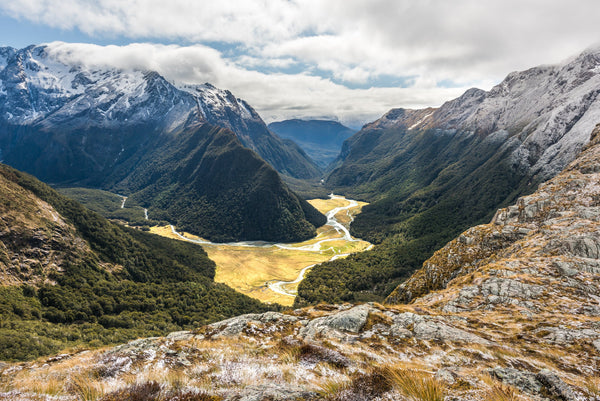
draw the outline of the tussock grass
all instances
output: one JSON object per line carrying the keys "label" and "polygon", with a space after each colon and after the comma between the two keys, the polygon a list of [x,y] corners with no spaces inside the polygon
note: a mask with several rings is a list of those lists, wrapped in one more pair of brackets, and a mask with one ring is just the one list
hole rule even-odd
{"label": "tussock grass", "polygon": [[102,383],[95,380],[89,376],[81,374],[72,376],[69,385],[69,392],[76,395],[80,401],[95,401],[100,399],[105,393],[104,388]]}
{"label": "tussock grass", "polygon": [[597,399],[600,399],[600,378],[596,378],[588,377],[585,382],[585,386],[590,395],[594,395]]}
{"label": "tussock grass", "polygon": [[487,401],[516,401],[521,400],[516,390],[511,386],[499,384],[494,384],[485,394],[484,399]]}
{"label": "tussock grass", "polygon": [[338,378],[331,378],[320,383],[317,391],[321,397],[327,400],[331,400],[340,395],[341,393],[350,388],[350,380],[346,379]]}
{"label": "tussock grass", "polygon": [[409,369],[405,369],[393,367],[388,367],[385,372],[394,389],[411,401],[443,401],[446,394],[446,389],[444,385],[430,374],[420,371]]}

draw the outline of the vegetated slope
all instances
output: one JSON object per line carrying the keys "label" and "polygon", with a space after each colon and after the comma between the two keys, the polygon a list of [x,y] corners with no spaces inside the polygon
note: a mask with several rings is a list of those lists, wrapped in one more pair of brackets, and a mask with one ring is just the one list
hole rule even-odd
{"label": "vegetated slope", "polygon": [[291,119],[268,124],[269,129],[281,137],[295,142],[316,162],[323,168],[327,167],[336,159],[340,152],[344,141],[353,135],[356,131],[349,128],[336,121],[326,120],[309,120]]}
{"label": "vegetated slope", "polygon": [[[185,332],[174,333],[166,338],[136,340],[111,349],[64,356],[65,362],[51,359],[4,370],[3,379],[14,387],[17,399],[29,399],[19,393],[29,389],[23,383],[37,383],[47,377],[57,377],[54,388],[64,386],[67,397],[75,392],[68,382],[74,373],[88,379],[90,388],[106,393],[104,401],[150,393],[177,400],[201,391],[203,399],[224,400],[255,399],[310,400],[525,400],[597,400],[600,396],[600,124],[597,125],[588,147],[561,173],[539,187],[535,193],[518,199],[514,205],[498,210],[491,223],[470,228],[433,255],[421,269],[388,298],[387,304],[337,305],[324,304],[297,310],[243,315]],[[183,366],[170,376],[164,366]],[[46,387],[40,384],[35,392],[42,393]],[[135,385],[126,378],[136,376]]]}
{"label": "vegetated slope", "polygon": [[[317,301],[325,292],[328,300],[350,299],[373,294],[383,296],[446,242],[471,225],[489,220],[497,208],[512,203],[518,196],[532,192],[538,184],[551,177],[572,160],[586,142],[600,114],[600,50],[589,50],[564,65],[544,66],[509,74],[505,80],[488,92],[474,89],[436,109],[413,110],[395,109],[373,123],[369,124],[346,142],[340,158],[342,165],[331,173],[326,184],[336,191],[372,201],[351,225],[352,235],[383,244],[369,253],[313,269],[300,289],[302,297],[311,302]],[[326,282],[332,270],[345,272],[343,282]]]}
{"label": "vegetated slope", "polygon": [[215,266],[200,247],[127,228],[109,222],[99,215],[64,197],[34,178],[4,165],[0,165],[0,274],[3,284],[0,288],[0,313],[3,325],[0,329],[0,359],[29,359],[74,345],[115,343],[140,336],[156,335],[245,312],[265,310],[266,306],[213,281]]}
{"label": "vegetated slope", "polygon": [[[231,129],[240,139],[244,145],[254,150],[280,172],[298,178],[311,178],[320,176],[319,169],[302,150],[293,144],[285,143],[270,132],[258,114],[245,102],[228,91],[218,89],[209,84],[199,85],[173,84],[155,72],[107,68],[91,68],[69,61],[72,55],[66,55],[54,45],[28,47],[20,50],[7,47],[0,48],[0,159],[18,168],[31,173],[46,181],[96,185],[107,188],[119,178],[111,173],[122,168],[128,171],[140,155],[152,148],[148,147],[159,134],[176,132],[191,123],[205,122]],[[77,165],[78,169],[68,168]]]}
{"label": "vegetated slope", "polygon": [[205,124],[198,127],[193,127],[172,137],[147,157],[131,175],[120,184],[132,191],[131,200],[149,208],[149,215],[158,220],[167,220],[181,229],[215,241],[254,240],[285,241],[290,242],[304,240],[316,235],[316,228],[326,223],[326,218],[309,204],[288,189],[274,169],[267,164],[253,151],[242,146],[237,138],[228,130]]}

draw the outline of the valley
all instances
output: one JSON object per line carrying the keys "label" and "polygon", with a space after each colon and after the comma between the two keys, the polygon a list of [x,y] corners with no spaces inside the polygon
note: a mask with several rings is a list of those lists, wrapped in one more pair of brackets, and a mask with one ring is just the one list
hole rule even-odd
{"label": "valley", "polygon": [[330,195],[330,199],[315,199],[308,202],[327,217],[327,224],[317,229],[317,236],[306,241],[294,243],[275,243],[259,241],[234,242],[230,243],[214,243],[187,233],[180,233],[171,225],[156,226],[149,228],[152,233],[201,245],[208,255],[217,265],[215,281],[226,284],[244,294],[267,303],[276,303],[286,306],[293,305],[299,283],[307,272],[313,265],[347,256],[352,253],[360,252],[371,248],[370,243],[352,237],[348,230],[350,223],[366,203],[347,199],[340,196]]}

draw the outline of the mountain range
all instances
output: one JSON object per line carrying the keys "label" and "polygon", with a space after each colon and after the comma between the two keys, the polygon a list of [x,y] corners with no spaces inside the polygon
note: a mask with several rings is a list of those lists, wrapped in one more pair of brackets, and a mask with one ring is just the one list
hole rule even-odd
{"label": "mountain range", "polygon": [[393,109],[378,120],[364,126],[362,130],[346,141],[338,160],[339,166],[326,178],[326,186],[331,190],[371,202],[354,221],[351,228],[353,235],[381,244],[372,251],[320,266],[312,270],[300,287],[300,299],[338,301],[342,300],[381,299],[443,245],[469,226],[490,220],[497,208],[510,204],[520,196],[532,192],[542,182],[553,176],[572,160],[589,140],[591,131],[600,118],[600,50],[591,49],[562,64],[536,67],[525,71],[511,73],[499,84],[488,91],[470,89],[458,98],[444,103],[441,107],[418,110]]}
{"label": "mountain range", "polygon": [[[20,50],[0,48],[0,160],[20,170],[28,172],[46,182],[62,186],[82,186],[111,190],[130,195],[146,189],[144,193],[131,197],[148,206],[151,219],[160,215],[181,223],[191,232],[216,240],[264,239],[286,241],[306,239],[315,233],[315,227],[325,223],[325,218],[290,191],[264,159],[284,174],[301,178],[319,177],[319,169],[297,145],[282,140],[270,132],[260,117],[246,102],[210,85],[174,85],[156,72],[107,68],[93,68],[61,62],[47,46],[32,46]],[[220,187],[229,189],[228,211],[223,210],[216,192]],[[273,199],[273,204],[257,203],[255,199]],[[163,187],[156,182],[158,175],[162,177]],[[241,165],[238,160],[253,162]],[[228,213],[227,221],[221,217]]]}

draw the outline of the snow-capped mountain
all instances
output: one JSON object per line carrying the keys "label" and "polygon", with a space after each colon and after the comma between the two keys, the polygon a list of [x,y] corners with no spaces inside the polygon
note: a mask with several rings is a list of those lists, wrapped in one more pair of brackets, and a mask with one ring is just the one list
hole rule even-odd
{"label": "snow-capped mountain", "polygon": [[313,162],[298,148],[286,143],[268,131],[266,125],[252,107],[226,90],[218,89],[209,84],[199,85],[179,85],[168,81],[156,72],[149,71],[123,70],[111,68],[94,69],[78,64],[69,65],[51,55],[46,46],[31,46],[24,49],[0,48],[0,123],[5,126],[27,126],[49,131],[75,132],[85,130],[139,128],[170,134],[180,131],[191,124],[205,122],[231,129],[244,145],[254,150],[278,170],[292,176],[306,178],[317,176],[319,172]]}
{"label": "snow-capped mountain", "polygon": [[510,73],[502,82],[487,92],[479,89],[470,89],[460,97],[446,103],[437,109],[415,110],[392,110],[380,119],[368,125],[367,128],[393,127],[414,130],[434,129],[443,130],[448,134],[456,132],[470,132],[499,139],[507,146],[513,147],[512,160],[517,166],[532,175],[539,174],[543,180],[552,177],[571,161],[589,139],[590,133],[600,119],[600,48],[587,50],[577,57],[559,65],[540,66],[523,71]]}
{"label": "snow-capped mountain", "polygon": [[[590,139],[590,134],[600,119],[600,49],[590,49],[562,64],[541,66],[510,74],[498,85],[488,91],[473,89],[439,107],[419,110],[393,109],[346,141],[338,160],[339,166],[327,177],[326,184],[330,190],[370,201],[350,226],[353,235],[383,245],[374,249],[375,255],[362,254],[353,260],[338,261],[330,266],[313,268],[299,290],[299,296],[309,300],[321,288],[342,288],[329,299],[320,297],[319,301],[330,301],[340,294],[349,299],[347,288],[356,288],[355,283],[377,283],[361,287],[355,292],[357,299],[363,299],[366,290],[380,296],[388,283],[392,286],[404,279],[410,270],[418,268],[432,253],[469,226],[489,221],[497,209],[514,203],[518,197],[532,193],[540,183],[554,176],[572,160]],[[348,272],[344,283],[328,278],[335,270]]]}

